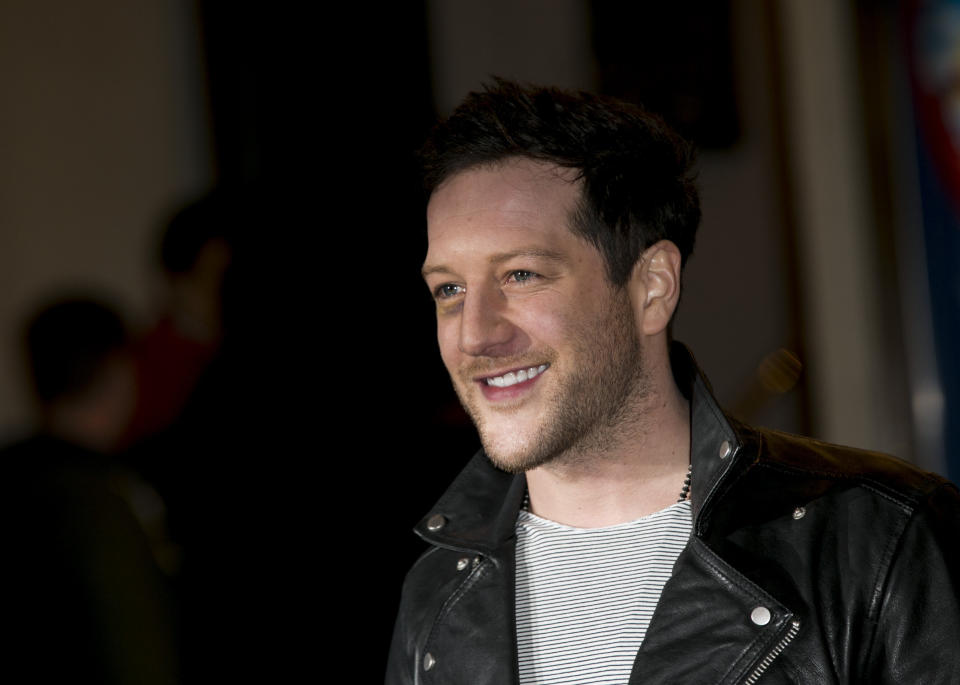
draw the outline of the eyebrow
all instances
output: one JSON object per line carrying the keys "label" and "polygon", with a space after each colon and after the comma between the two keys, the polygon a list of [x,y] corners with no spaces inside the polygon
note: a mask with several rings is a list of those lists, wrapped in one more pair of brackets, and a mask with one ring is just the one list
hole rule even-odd
{"label": "eyebrow", "polygon": [[[506,252],[496,253],[487,260],[492,265],[496,265],[517,257],[530,257],[537,258],[559,263],[563,263],[567,261],[565,255],[558,251],[537,247],[526,247]],[[436,273],[454,273],[448,266],[442,265],[425,265],[420,273],[425,278],[429,275]]]}

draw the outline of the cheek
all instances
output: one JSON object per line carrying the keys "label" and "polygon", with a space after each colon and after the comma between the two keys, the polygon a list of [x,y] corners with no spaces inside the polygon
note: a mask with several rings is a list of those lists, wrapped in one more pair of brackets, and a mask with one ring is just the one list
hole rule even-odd
{"label": "cheek", "polygon": [[569,312],[559,307],[538,307],[537,309],[524,312],[522,316],[516,316],[512,321],[515,331],[515,338],[518,342],[516,352],[521,353],[532,351],[556,351],[564,347],[570,331]]}
{"label": "cheek", "polygon": [[536,320],[528,323],[536,329],[529,329],[540,345],[545,345],[556,350],[567,349],[578,349],[583,351],[584,346],[592,346],[601,338],[612,333],[609,329],[611,324],[608,315],[615,303],[611,302],[608,294],[599,289],[594,292],[584,293],[582,297],[573,298],[555,307],[542,310]]}
{"label": "cheek", "polygon": [[583,326],[585,322],[594,318],[593,307],[599,306],[599,299],[585,298],[581,301],[580,299],[553,297],[529,303],[523,310],[517,312],[514,321],[515,326],[524,332],[533,346],[546,345],[553,348],[562,347],[572,332]]}

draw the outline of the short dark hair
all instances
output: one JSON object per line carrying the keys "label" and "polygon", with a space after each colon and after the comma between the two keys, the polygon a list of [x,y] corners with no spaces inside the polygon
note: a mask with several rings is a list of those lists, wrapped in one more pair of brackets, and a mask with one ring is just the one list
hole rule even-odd
{"label": "short dark hair", "polygon": [[128,343],[127,329],[119,314],[111,307],[97,300],[77,297],[57,301],[42,308],[27,321],[25,333],[26,349],[35,390],[42,403],[49,403],[59,398],[83,392],[97,379],[110,355],[125,349]]}
{"label": "short dark hair", "polygon": [[420,152],[427,195],[449,178],[470,168],[494,164],[516,156],[575,169],[583,183],[581,202],[571,218],[571,229],[594,244],[605,259],[609,281],[618,286],[625,284],[644,249],[663,239],[676,243],[684,265],[691,254],[700,217],[699,200],[693,174],[694,150],[658,117],[635,105],[590,93],[524,85],[497,78],[478,92],[471,92],[450,117],[436,126]]}

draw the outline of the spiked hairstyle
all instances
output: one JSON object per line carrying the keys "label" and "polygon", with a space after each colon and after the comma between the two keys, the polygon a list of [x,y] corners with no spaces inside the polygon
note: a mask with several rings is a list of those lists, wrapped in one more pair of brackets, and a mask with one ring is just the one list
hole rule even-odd
{"label": "spiked hairstyle", "polygon": [[435,127],[420,153],[427,195],[452,176],[471,167],[492,165],[517,156],[576,170],[583,189],[579,204],[571,218],[570,229],[596,246],[606,262],[608,279],[616,286],[625,284],[645,248],[665,238],[678,246],[684,265],[692,252],[701,213],[693,171],[694,149],[657,117],[635,105],[590,93],[521,85],[498,78],[478,92],[471,92],[450,117]]}

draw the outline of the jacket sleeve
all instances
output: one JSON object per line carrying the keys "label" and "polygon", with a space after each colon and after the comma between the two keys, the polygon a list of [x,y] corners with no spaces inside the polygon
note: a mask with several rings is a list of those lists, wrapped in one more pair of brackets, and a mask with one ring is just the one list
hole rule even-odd
{"label": "jacket sleeve", "polygon": [[396,620],[389,653],[385,681],[385,685],[414,685],[414,667],[408,654],[408,646],[409,640],[405,614],[402,604]]}
{"label": "jacket sleeve", "polygon": [[864,682],[879,683],[960,683],[960,494],[954,485],[945,483],[933,491],[908,524],[893,555],[886,583],[882,587],[875,636]]}

